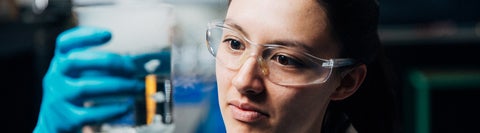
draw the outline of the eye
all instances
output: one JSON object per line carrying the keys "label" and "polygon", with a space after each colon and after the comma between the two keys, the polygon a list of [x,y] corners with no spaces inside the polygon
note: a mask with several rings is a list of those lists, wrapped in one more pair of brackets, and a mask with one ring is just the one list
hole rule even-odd
{"label": "eye", "polygon": [[222,42],[227,43],[228,46],[229,44],[229,48],[233,50],[244,50],[245,48],[243,44],[239,41],[234,39],[226,39]]}
{"label": "eye", "polygon": [[296,59],[288,56],[286,55],[277,54],[277,55],[272,56],[272,60],[276,62],[281,65],[286,66],[301,68],[301,67],[305,67],[304,63],[302,63],[302,61]]}

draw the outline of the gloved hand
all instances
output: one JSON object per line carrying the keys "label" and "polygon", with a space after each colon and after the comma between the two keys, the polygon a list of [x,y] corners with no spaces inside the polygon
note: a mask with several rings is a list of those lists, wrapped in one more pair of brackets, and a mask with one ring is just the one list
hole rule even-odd
{"label": "gloved hand", "polygon": [[142,81],[134,78],[135,66],[131,57],[123,56],[110,52],[103,51],[87,50],[90,47],[100,45],[110,40],[112,34],[108,31],[103,29],[88,27],[78,27],[67,30],[58,36],[55,52],[48,71],[43,80],[43,97],[41,107],[37,124],[34,130],[35,133],[79,132],[84,125],[104,122],[126,114],[133,109],[132,104],[127,102],[88,107],[83,104],[88,100],[94,98],[121,95],[133,95],[144,91],[144,85]]}

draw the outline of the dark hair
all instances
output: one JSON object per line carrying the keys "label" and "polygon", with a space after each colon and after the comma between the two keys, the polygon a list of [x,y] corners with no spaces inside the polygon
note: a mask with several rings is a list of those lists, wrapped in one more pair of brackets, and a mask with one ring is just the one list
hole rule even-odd
{"label": "dark hair", "polygon": [[319,2],[326,10],[328,16],[330,29],[333,36],[341,46],[341,56],[355,59],[360,63],[367,64],[367,76],[363,83],[354,94],[345,100],[337,101],[332,101],[329,105],[325,119],[323,131],[329,133],[345,132],[346,129],[351,123],[356,130],[361,133],[365,132],[370,133],[388,133],[395,132],[397,114],[396,110],[394,90],[392,87],[394,76],[393,72],[386,57],[378,35],[379,5],[376,0],[319,0]]}

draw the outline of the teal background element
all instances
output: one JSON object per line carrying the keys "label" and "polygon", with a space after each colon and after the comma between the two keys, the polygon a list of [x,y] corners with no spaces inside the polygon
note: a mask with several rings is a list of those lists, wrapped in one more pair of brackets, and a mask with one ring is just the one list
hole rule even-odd
{"label": "teal background element", "polygon": [[[480,89],[480,70],[467,70],[463,68],[458,68],[456,69],[442,69],[438,70],[426,69],[414,69],[410,71],[408,79],[410,79],[406,82],[412,86],[412,90],[413,94],[410,94],[414,100],[410,103],[406,102],[404,106],[407,109],[412,109],[413,113],[413,125],[412,130],[413,128],[414,133],[432,133],[432,125],[433,121],[432,117],[443,117],[441,116],[433,116],[431,111],[434,111],[431,106],[432,102],[431,93],[439,90],[455,92],[456,91],[476,89]],[[454,113],[462,113],[462,110],[457,110],[459,111]],[[407,99],[411,97],[403,97]],[[466,120],[465,123],[469,123]]]}

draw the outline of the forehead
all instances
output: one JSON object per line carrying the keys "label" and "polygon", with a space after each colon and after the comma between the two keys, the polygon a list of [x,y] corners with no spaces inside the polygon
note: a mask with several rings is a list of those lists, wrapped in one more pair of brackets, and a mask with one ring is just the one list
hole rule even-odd
{"label": "forehead", "polygon": [[325,9],[315,0],[232,0],[229,7],[226,18],[227,19],[239,26],[248,34],[247,37],[253,41],[260,43],[267,43],[268,41],[285,40],[292,40],[297,42],[301,42],[306,45],[305,47],[314,49],[312,52],[317,49],[325,49],[326,45],[320,45],[319,42],[327,42],[329,39],[329,35],[327,31],[327,19]]}

